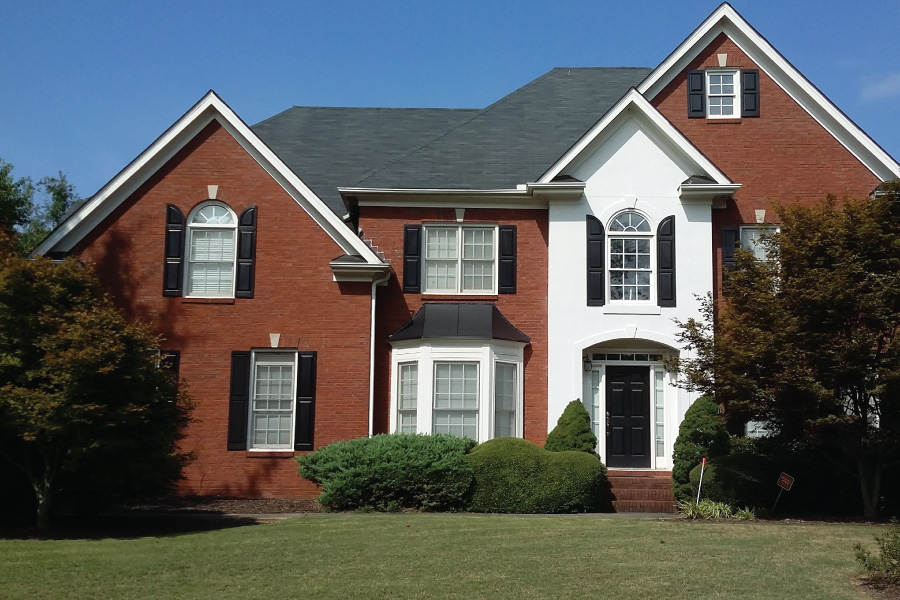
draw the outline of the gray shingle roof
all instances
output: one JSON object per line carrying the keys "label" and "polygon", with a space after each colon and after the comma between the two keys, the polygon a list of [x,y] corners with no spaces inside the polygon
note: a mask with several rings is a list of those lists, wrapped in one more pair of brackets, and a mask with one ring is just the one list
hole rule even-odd
{"label": "gray shingle roof", "polygon": [[644,80],[651,68],[556,68],[482,110],[462,109],[413,109],[294,107],[252,127],[268,146],[340,216],[346,210],[336,187],[484,189],[508,189],[525,182],[535,181],[583,135],[632,87]]}
{"label": "gray shingle roof", "polygon": [[352,185],[376,169],[396,160],[408,152],[425,144],[452,126],[477,113],[478,109],[299,107],[295,106],[252,127],[255,133],[338,215],[345,215],[346,209],[336,187]]}

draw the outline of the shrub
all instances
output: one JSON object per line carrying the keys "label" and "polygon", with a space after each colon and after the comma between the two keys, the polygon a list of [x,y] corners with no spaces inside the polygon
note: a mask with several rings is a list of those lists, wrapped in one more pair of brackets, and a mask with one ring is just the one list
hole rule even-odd
{"label": "shrub", "polygon": [[705,457],[710,458],[727,454],[729,447],[729,436],[719,412],[719,405],[710,397],[705,396],[698,399],[689,407],[679,428],[679,433],[674,445],[673,464],[673,492],[677,499],[682,501],[691,499],[692,489],[690,482],[690,472]]}
{"label": "shrub", "polygon": [[567,405],[556,426],[547,437],[544,448],[549,451],[557,452],[566,451],[577,451],[595,454],[597,445],[597,437],[592,433],[590,416],[580,400],[574,400]]}
{"label": "shrub", "polygon": [[[779,472],[778,467],[773,465],[771,458],[761,454],[741,453],[717,457],[707,462],[701,490],[701,496],[710,500],[734,504],[761,507],[771,504],[772,495]],[[701,466],[698,465],[691,470],[689,478],[692,495],[695,499],[699,483]]]}
{"label": "shrub", "polygon": [[735,510],[731,504],[724,502],[718,502],[707,499],[703,499],[698,504],[691,501],[682,501],[678,502],[677,506],[680,512],[685,518],[694,519],[723,519],[756,520],[756,513],[750,508],[746,508]]}
{"label": "shrub", "polygon": [[516,438],[498,438],[477,446],[467,457],[474,468],[475,488],[469,510],[477,512],[529,513],[568,513],[593,511],[598,509],[603,499],[606,469],[597,456],[577,451],[550,452],[528,441]]}
{"label": "shrub", "polygon": [[473,469],[464,454],[476,445],[473,440],[446,435],[388,434],[330,444],[310,454],[298,458],[300,475],[320,485],[323,490],[318,500],[323,506],[336,510],[367,508],[377,510],[419,509],[424,510],[460,510],[466,507],[473,485]]}
{"label": "shrub", "polygon": [[855,548],[857,561],[865,568],[870,578],[879,581],[896,585],[900,585],[900,522],[895,518],[891,522],[887,533],[875,539],[880,551],[880,556],[874,557],[857,542]]}

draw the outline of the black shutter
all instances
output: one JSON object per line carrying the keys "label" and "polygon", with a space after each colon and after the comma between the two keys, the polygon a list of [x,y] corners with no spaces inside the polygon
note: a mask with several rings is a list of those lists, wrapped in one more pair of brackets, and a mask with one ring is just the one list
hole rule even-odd
{"label": "black shutter", "polygon": [[736,227],[725,227],[722,231],[722,251],[723,269],[726,271],[732,271],[736,268],[735,253],[735,249],[738,243],[739,229]]}
{"label": "black shutter", "polygon": [[316,386],[316,371],[317,353],[313,351],[299,351],[298,356],[298,364],[296,402],[295,444],[294,447],[296,451],[304,451],[313,450],[314,432],[314,406]]}
{"label": "black shutter", "polygon": [[166,226],[165,249],[163,281],[163,297],[177,297],[182,296],[184,255],[185,217],[177,206],[169,204],[166,209]]}
{"label": "black shutter", "polygon": [[705,95],[706,92],[705,87],[705,72],[701,70],[692,70],[687,72],[688,104],[688,118],[706,118]]}
{"label": "black shutter", "polygon": [[657,287],[658,303],[659,307],[676,307],[675,252],[675,216],[669,216],[660,223],[657,234],[657,255],[658,283]]}
{"label": "black shutter", "polygon": [[257,207],[252,206],[243,211],[239,219],[237,253],[237,261],[235,298],[253,298],[254,294],[255,264],[256,241]]}
{"label": "black shutter", "polygon": [[587,245],[587,306],[602,306],[605,302],[605,255],[604,228],[600,221],[591,215],[586,215]]}
{"label": "black shutter", "polygon": [[227,450],[247,450],[247,444],[249,403],[251,368],[251,353],[247,351],[232,351],[231,368],[230,391],[227,445]]}
{"label": "black shutter", "polygon": [[407,293],[419,293],[421,289],[420,281],[421,261],[421,245],[422,227],[418,225],[404,225],[404,250],[403,273],[403,291]]}
{"label": "black shutter", "polygon": [[759,70],[751,69],[740,71],[742,96],[741,103],[741,117],[759,117]]}
{"label": "black shutter", "polygon": [[517,246],[517,231],[516,226],[499,226],[499,283],[498,290],[500,294],[512,294],[516,293]]}

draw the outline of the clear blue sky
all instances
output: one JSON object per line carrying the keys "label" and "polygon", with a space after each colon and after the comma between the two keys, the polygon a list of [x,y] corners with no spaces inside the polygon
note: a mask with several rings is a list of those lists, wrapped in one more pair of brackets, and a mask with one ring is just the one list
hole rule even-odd
{"label": "clear blue sky", "polygon": [[[628,2],[566,0],[499,2],[476,0],[397,2],[327,0],[280,2],[157,0],[152,2],[8,0],[3,5],[0,37],[3,77],[0,87],[0,158],[15,165],[14,176],[40,178],[63,170],[82,196],[92,195],[211,88],[216,90],[248,124],[256,123],[293,105],[418,107],[482,107],[556,66],[656,66],[719,5],[715,0],[633,0]],[[731,4],[795,66],[896,159],[900,154],[900,0],[735,1]]]}

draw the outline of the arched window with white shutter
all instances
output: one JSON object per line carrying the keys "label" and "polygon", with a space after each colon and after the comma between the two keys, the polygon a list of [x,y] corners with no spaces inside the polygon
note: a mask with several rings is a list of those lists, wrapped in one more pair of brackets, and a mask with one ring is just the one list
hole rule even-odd
{"label": "arched window with white shutter", "polygon": [[229,207],[220,202],[204,202],[193,209],[188,218],[187,253],[185,276],[186,297],[223,298],[234,298],[234,293],[237,223],[236,215]]}

